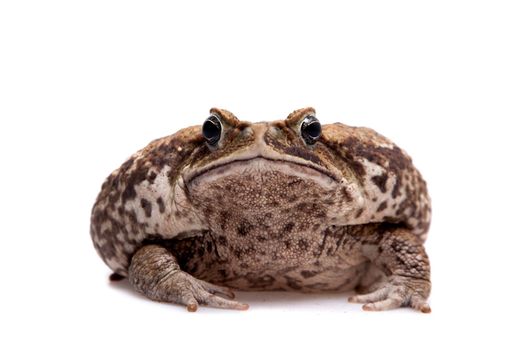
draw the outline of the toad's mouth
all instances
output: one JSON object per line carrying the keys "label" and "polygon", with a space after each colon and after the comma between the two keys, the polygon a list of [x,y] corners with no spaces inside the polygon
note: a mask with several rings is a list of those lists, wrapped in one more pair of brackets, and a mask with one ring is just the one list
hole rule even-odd
{"label": "toad's mouth", "polygon": [[314,178],[321,181],[327,185],[340,182],[340,177],[325,168],[310,162],[301,162],[294,159],[277,159],[259,156],[243,159],[237,159],[219,163],[213,163],[209,165],[191,172],[184,180],[187,184],[200,182],[204,180],[211,180],[237,173],[237,174],[255,172],[262,173],[266,171],[280,171],[289,174],[293,174],[302,177]]}

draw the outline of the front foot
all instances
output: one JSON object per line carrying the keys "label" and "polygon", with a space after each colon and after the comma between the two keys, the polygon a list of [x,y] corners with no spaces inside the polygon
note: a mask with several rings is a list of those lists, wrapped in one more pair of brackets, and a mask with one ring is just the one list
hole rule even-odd
{"label": "front foot", "polygon": [[240,310],[247,310],[249,305],[232,300],[235,295],[229,288],[218,286],[196,278],[181,270],[174,256],[166,248],[155,245],[149,245],[143,247],[133,256],[129,270],[129,281],[135,289],[149,298],[156,301],[180,304],[185,305],[188,311],[193,312],[197,310],[199,305],[205,305],[220,308]]}
{"label": "front foot", "polygon": [[429,281],[410,277],[398,276],[392,275],[385,281],[379,284],[378,288],[372,292],[365,294],[353,296],[349,298],[349,302],[364,303],[363,310],[368,311],[380,311],[393,309],[405,306],[408,306],[424,313],[430,313],[431,309],[427,301],[431,286]]}
{"label": "front foot", "polygon": [[232,300],[235,296],[232,290],[226,287],[218,286],[196,278],[185,272],[179,270],[168,276],[166,281],[163,282],[160,287],[164,290],[159,293],[164,295],[164,298],[160,298],[159,301],[165,301],[185,305],[188,311],[193,312],[197,311],[199,305],[204,305],[219,308],[241,310],[247,310],[249,305]]}

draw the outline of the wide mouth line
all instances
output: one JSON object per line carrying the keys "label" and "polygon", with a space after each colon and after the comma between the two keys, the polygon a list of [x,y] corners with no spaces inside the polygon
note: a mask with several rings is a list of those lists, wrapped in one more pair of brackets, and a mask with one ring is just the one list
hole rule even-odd
{"label": "wide mouth line", "polygon": [[193,181],[196,178],[206,173],[222,167],[228,166],[237,163],[248,162],[260,159],[272,162],[277,162],[291,164],[308,168],[318,172],[328,177],[334,181],[338,182],[340,180],[331,173],[324,169],[325,168],[318,167],[312,164],[302,163],[281,159],[274,159],[258,155],[254,157],[243,159],[237,159],[224,163],[216,164],[208,168],[201,169],[201,170],[194,174],[192,174],[188,181],[189,182]]}

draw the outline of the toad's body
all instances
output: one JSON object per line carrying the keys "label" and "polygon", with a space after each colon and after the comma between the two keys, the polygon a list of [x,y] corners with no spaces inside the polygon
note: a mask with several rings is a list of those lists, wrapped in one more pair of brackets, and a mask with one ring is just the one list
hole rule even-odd
{"label": "toad's body", "polygon": [[93,209],[91,231],[95,246],[106,263],[119,275],[128,276],[135,289],[155,300],[182,303],[194,311],[198,303],[221,307],[243,309],[246,305],[223,297],[232,297],[229,287],[244,290],[289,290],[308,291],[365,289],[371,293],[354,297],[354,301],[367,303],[366,309],[378,310],[407,305],[429,312],[426,300],[430,291],[429,263],[422,245],[430,223],[430,205],[425,183],[405,153],[387,139],[369,129],[348,127],[342,124],[327,125],[318,130],[313,108],[295,111],[284,121],[252,124],[240,121],[227,111],[213,109],[211,118],[202,127],[190,127],[170,136],[155,141],[134,155],[107,179]]}

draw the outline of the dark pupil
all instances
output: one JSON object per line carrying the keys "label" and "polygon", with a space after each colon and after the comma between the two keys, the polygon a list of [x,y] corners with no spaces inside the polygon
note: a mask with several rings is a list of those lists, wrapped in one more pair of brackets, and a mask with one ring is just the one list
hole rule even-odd
{"label": "dark pupil", "polygon": [[318,121],[314,121],[304,126],[303,131],[304,132],[310,137],[315,139],[319,137],[321,133],[321,126],[319,122]]}
{"label": "dark pupil", "polygon": [[321,134],[321,126],[320,122],[316,118],[312,116],[307,116],[304,120],[301,126],[301,133],[303,138],[306,143],[312,145],[317,141]]}
{"label": "dark pupil", "polygon": [[203,136],[207,139],[207,141],[211,143],[215,143],[219,140],[221,133],[221,127],[220,123],[217,119],[217,118],[213,116],[209,118],[204,122],[202,129]]}

